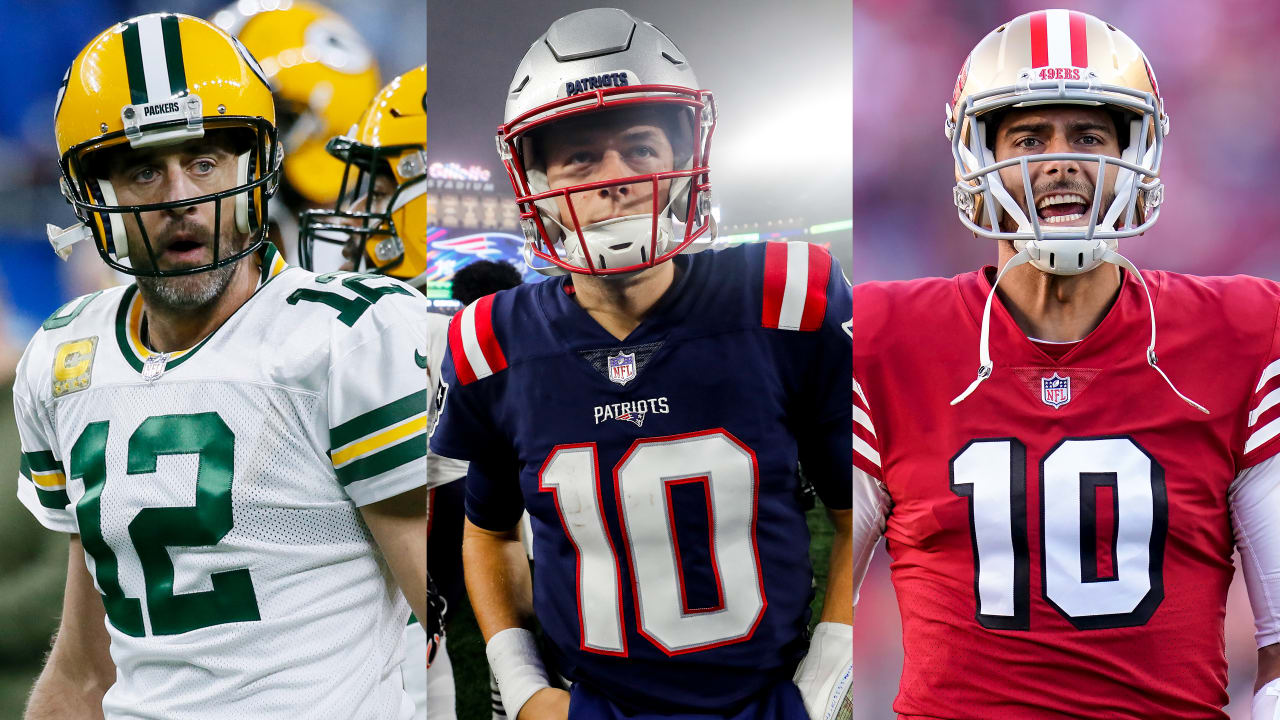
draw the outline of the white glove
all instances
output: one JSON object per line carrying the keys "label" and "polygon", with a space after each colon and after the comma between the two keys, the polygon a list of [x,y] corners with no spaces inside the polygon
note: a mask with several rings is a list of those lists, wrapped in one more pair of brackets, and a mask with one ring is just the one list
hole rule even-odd
{"label": "white glove", "polygon": [[812,720],[848,720],[852,715],[852,626],[833,622],[822,622],[817,625],[812,636],[809,651],[797,669],[793,681],[800,691],[806,710]]}

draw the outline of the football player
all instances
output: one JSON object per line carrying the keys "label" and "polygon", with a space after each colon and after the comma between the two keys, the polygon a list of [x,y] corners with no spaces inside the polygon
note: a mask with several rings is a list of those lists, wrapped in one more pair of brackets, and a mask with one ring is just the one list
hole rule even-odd
{"label": "football player", "polygon": [[[330,270],[324,263],[346,256],[345,269],[394,277],[419,290],[426,289],[426,108],[427,76],[425,64],[395,78],[376,94],[350,135],[334,137],[325,146],[339,164],[340,189],[332,209],[313,209],[302,213],[299,243],[301,265],[310,271]],[[426,720],[430,697],[430,717],[453,718],[451,699],[442,693],[428,692],[426,669],[443,644],[443,602],[428,579],[426,628],[412,617],[406,628],[405,686],[415,703],[415,720]],[[415,362],[426,375],[428,396],[432,395],[438,371],[432,372],[431,359],[443,352],[435,338],[442,318],[427,312],[421,332],[426,336],[426,356],[415,355]],[[431,473],[427,478],[428,530],[431,516],[431,498],[436,484]],[[315,251],[323,243],[336,247],[327,253]]]}
{"label": "football player", "polygon": [[14,394],[23,452],[18,497],[43,525],[72,538],[61,629],[29,702],[28,717],[185,718],[410,718],[414,709],[401,681],[403,630],[411,609],[425,618],[425,517],[426,389],[421,364],[425,302],[417,292],[390,278],[342,272],[317,275],[287,265],[266,238],[267,204],[279,180],[281,156],[270,89],[261,68],[239,42],[199,18],[159,12],[121,22],[96,37],[71,64],[58,97],[54,118],[64,192],[82,223],[50,235],[60,253],[79,241],[92,244],[111,267],[136,276],[136,283],[71,300],[46,320],[25,351]]}
{"label": "football player", "polygon": [[[1159,170],[1170,122],[1150,63],[1136,44],[1116,27],[1079,11],[1051,10],[1023,14],[987,34],[963,62],[945,122],[957,179],[953,194],[960,221],[970,232],[996,240],[996,265],[955,277],[860,285],[854,292],[854,400],[857,517],[855,547],[869,547],[885,522],[903,628],[905,660],[895,711],[905,718],[1225,718],[1227,674],[1222,623],[1234,549],[1239,549],[1258,628],[1260,701],[1274,702],[1280,645],[1280,469],[1274,456],[1280,448],[1280,335],[1276,334],[1280,286],[1253,277],[1199,277],[1138,269],[1118,252],[1118,241],[1152,229],[1165,196]],[[968,373],[976,346],[980,362],[976,380]]]}
{"label": "football player", "polygon": [[[282,3],[277,0],[240,0],[214,14],[212,22],[241,41],[259,62],[272,86],[281,141],[287,150],[279,190],[272,206],[270,239],[282,249],[290,262],[298,258],[299,214],[308,209],[334,207],[339,194],[344,164],[325,149],[330,138],[343,135],[359,120],[381,86],[377,61],[360,34],[343,18],[328,8],[302,0]],[[320,264],[338,266],[341,257],[335,253],[330,264],[324,257]]]}
{"label": "football player", "polygon": [[[452,321],[432,448],[443,456],[469,460],[463,552],[467,586],[508,716],[521,718],[830,718],[842,707],[847,718],[852,606],[849,567],[849,410],[843,394],[850,372],[849,287],[827,250],[804,242],[753,244],[706,253],[712,237],[708,156],[717,114],[711,92],[702,90],[685,55],[657,28],[616,9],[592,9],[561,17],[528,49],[509,88],[498,144],[517,197],[529,262],[557,277],[480,298]],[[811,644],[806,636],[812,585],[797,464],[802,464],[836,522],[825,609]],[[573,681],[571,693],[553,688],[530,629],[534,614],[550,642],[546,649],[555,671]],[[534,583],[515,526],[525,508],[533,520]]]}

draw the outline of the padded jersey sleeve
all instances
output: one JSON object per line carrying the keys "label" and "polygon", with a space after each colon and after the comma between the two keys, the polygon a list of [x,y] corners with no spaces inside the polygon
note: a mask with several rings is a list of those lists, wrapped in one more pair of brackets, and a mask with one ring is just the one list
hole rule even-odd
{"label": "padded jersey sleeve", "polygon": [[1278,295],[1270,294],[1269,313],[1264,321],[1270,321],[1271,332],[1270,340],[1261,357],[1252,394],[1247,404],[1248,413],[1244,435],[1244,447],[1237,451],[1237,468],[1244,469],[1255,466],[1280,452],[1280,304]]}
{"label": "padded jersey sleeve", "polygon": [[80,533],[66,490],[66,474],[48,415],[46,405],[38,399],[39,387],[52,381],[37,370],[47,365],[32,356],[39,356],[40,338],[39,334],[28,347],[19,365],[13,393],[14,407],[21,447],[20,470],[18,481],[18,496],[21,502],[43,526],[52,530],[72,534]]}
{"label": "padded jersey sleeve", "polygon": [[[427,373],[420,360],[426,348],[426,303],[420,295],[397,283],[398,290],[381,296],[348,328],[339,322],[332,337],[328,384],[329,454],[339,483],[357,506],[368,505],[426,484],[427,419]],[[368,281],[371,286],[391,282],[388,278]]]}
{"label": "padded jersey sleeve", "polygon": [[852,503],[850,468],[850,410],[844,391],[851,375],[852,350],[850,328],[852,312],[850,287],[837,260],[820,247],[811,245],[810,263],[814,261],[814,250],[820,251],[829,264],[825,280],[825,311],[813,337],[815,344],[804,382],[804,401],[798,417],[797,440],[800,463],[825,505],[834,509],[849,509]]}
{"label": "padded jersey sleeve", "polygon": [[509,529],[519,521],[523,503],[518,483],[519,469],[515,448],[496,420],[497,410],[508,375],[492,321],[492,295],[477,301],[453,317],[449,330],[449,339],[440,373],[440,386],[435,399],[436,422],[430,441],[433,454],[468,462],[465,507],[468,518],[479,527],[496,531]]}

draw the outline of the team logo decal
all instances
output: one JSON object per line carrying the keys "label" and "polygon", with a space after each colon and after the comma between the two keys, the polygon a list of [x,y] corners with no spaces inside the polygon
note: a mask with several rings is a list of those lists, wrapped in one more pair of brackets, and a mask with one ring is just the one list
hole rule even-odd
{"label": "team logo decal", "polygon": [[1052,377],[1041,377],[1041,399],[1045,404],[1057,409],[1071,401],[1071,377],[1062,377],[1055,371]]}
{"label": "team logo decal", "polygon": [[96,352],[97,336],[63,342],[56,348],[53,366],[52,381],[52,395],[56,397],[86,389],[90,386],[94,359]]}
{"label": "team logo decal", "polygon": [[635,353],[621,353],[617,355],[612,355],[607,358],[608,376],[609,380],[620,385],[625,385],[635,378],[637,373]]}
{"label": "team logo decal", "polygon": [[594,406],[594,420],[597,425],[606,420],[618,420],[630,422],[637,426],[641,427],[647,414],[669,414],[669,407],[668,398],[664,396],[659,398],[653,398]]}

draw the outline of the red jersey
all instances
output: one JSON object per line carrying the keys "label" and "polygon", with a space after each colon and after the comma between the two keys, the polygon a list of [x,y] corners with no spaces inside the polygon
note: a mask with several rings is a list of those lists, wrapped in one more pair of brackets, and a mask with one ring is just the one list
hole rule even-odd
{"label": "red jersey", "polygon": [[990,318],[994,373],[958,406],[948,405],[974,378],[982,312],[994,270],[990,268],[954,278],[864,284],[854,288],[854,465],[884,482],[893,502],[886,533],[904,635],[904,669],[894,709],[902,718],[978,719],[1088,717],[1125,718],[1225,718],[1227,671],[1222,630],[1234,545],[1227,490],[1238,473],[1280,451],[1280,346],[1276,332],[1280,285],[1251,277],[1203,278],[1156,271],[1143,273],[1155,301],[1159,364],[1181,391],[1211,411],[1207,416],[1180,399],[1145,361],[1151,322],[1142,287],[1126,272],[1119,297],[1095,331],[1063,353],[1028,340],[997,299]]}

